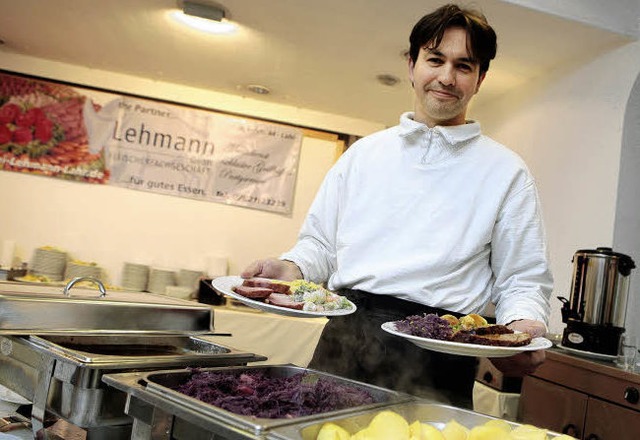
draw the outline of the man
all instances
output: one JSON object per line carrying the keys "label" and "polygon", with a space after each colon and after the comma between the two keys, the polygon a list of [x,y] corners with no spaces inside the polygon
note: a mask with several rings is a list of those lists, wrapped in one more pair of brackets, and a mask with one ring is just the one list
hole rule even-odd
{"label": "man", "polygon": [[[328,173],[310,209],[295,246],[278,259],[260,260],[246,268],[242,277],[261,276],[290,280],[301,278],[327,284],[330,289],[341,290],[359,306],[355,314],[329,320],[310,367],[404,391],[448,401],[461,406],[469,406],[475,359],[423,351],[402,339],[384,334],[379,324],[419,313],[482,313],[490,302],[494,304],[497,322],[538,337],[545,334],[552,280],[547,261],[543,227],[535,184],[524,163],[515,153],[480,133],[480,124],[466,120],[467,105],[480,88],[496,51],[496,35],[482,14],[453,5],[446,5],[420,19],[410,35],[409,75],[416,95],[414,112],[402,114],[399,125],[363,138],[351,146]],[[545,359],[542,350],[493,361],[506,374],[516,375],[531,372]]]}

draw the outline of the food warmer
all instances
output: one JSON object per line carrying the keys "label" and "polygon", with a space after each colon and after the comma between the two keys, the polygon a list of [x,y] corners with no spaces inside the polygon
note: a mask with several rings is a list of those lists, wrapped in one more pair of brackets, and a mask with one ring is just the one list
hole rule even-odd
{"label": "food warmer", "polygon": [[636,266],[631,256],[613,251],[610,247],[599,247],[595,249],[583,249],[576,252],[573,257],[573,272],[570,301],[563,297],[557,297],[564,303],[561,310],[563,322],[567,324],[563,332],[562,347],[613,356],[617,355],[621,336],[625,331],[625,321],[631,275]]}
{"label": "food warmer", "polygon": [[359,410],[382,408],[395,404],[415,400],[413,396],[348,379],[315,370],[289,365],[262,365],[207,368],[199,371],[232,372],[238,374],[249,371],[260,371],[268,377],[289,377],[304,372],[303,382],[312,384],[321,379],[330,380],[368,392],[373,398],[373,403],[312,415],[279,419],[269,419],[235,414],[174,390],[180,385],[188,381],[193,373],[190,369],[146,372],[117,373],[104,375],[103,382],[128,394],[126,411],[134,420],[131,440],[157,439],[174,440],[214,439],[220,440],[267,439],[276,428],[298,423],[310,422],[352,413]]}
{"label": "food warmer", "polygon": [[[191,370],[119,373],[103,375],[103,382],[127,393],[126,413],[135,419],[131,440],[194,440],[198,439],[233,440],[316,440],[323,424],[331,422],[344,428],[352,434],[368,426],[374,416],[384,409],[402,415],[409,424],[415,421],[431,424],[440,429],[450,420],[454,420],[470,429],[497,418],[471,411],[442,404],[317,371],[287,365],[261,366],[207,368],[203,371],[237,371],[263,370],[270,376],[291,375],[304,371],[311,381],[321,378],[329,378],[368,391],[374,398],[374,403],[316,415],[284,419],[265,419],[234,414],[178,392],[176,388],[187,381],[192,374]],[[549,431],[547,438],[552,439],[561,434]],[[521,424],[506,422],[513,428]]]}
{"label": "food warmer", "polygon": [[142,292],[106,291],[103,285],[95,280],[100,290],[76,287],[71,295],[71,288],[77,280],[73,280],[66,288],[23,284],[3,285],[0,294],[0,384],[32,402],[31,420],[35,437],[44,427],[45,415],[53,415],[85,430],[87,439],[130,439],[133,421],[124,411],[127,394],[107,386],[101,380],[105,373],[143,371],[171,368],[230,366],[266,360],[264,356],[243,352],[212,341],[214,318],[213,310],[207,305]]}

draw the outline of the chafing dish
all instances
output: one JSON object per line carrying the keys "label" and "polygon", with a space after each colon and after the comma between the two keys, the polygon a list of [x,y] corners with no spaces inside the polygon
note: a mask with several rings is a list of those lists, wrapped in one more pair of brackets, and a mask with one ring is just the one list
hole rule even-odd
{"label": "chafing dish", "polygon": [[[448,421],[453,420],[470,429],[483,424],[495,418],[468,410],[431,402],[421,399],[416,399],[415,401],[391,405],[383,409],[393,411],[404,417],[409,424],[417,420],[423,423],[428,423],[441,430]],[[368,426],[371,420],[381,409],[366,409],[347,415],[326,417],[316,421],[292,424],[275,428],[267,437],[268,440],[316,440],[323,423],[332,422],[342,427],[352,434]],[[555,438],[561,434],[548,431],[548,438]],[[519,423],[507,422],[513,427],[519,426]]]}
{"label": "chafing dish", "polygon": [[129,438],[132,420],[124,413],[126,394],[102,384],[101,379],[102,375],[110,372],[135,371],[188,366],[211,366],[244,365],[250,362],[263,361],[265,357],[240,351],[220,345],[208,339],[207,335],[162,337],[85,335],[81,336],[0,336],[3,366],[0,370],[0,383],[32,401],[34,414],[34,429],[41,429],[45,411],[50,412],[86,430],[89,434],[109,432],[109,438]]}
{"label": "chafing dish", "polygon": [[186,367],[244,365],[251,362],[264,361],[266,357],[225,347],[213,341],[213,311],[209,306],[178,299],[137,292],[109,292],[99,296],[96,290],[76,288],[73,295],[63,294],[63,287],[39,286],[5,285],[0,293],[0,383],[33,403],[31,417],[34,434],[44,429],[45,414],[50,413],[86,430],[88,439],[129,439],[133,421],[124,411],[127,394],[103,384],[101,377],[106,373]]}
{"label": "chafing dish", "polygon": [[72,294],[62,287],[15,283],[4,283],[0,292],[0,334],[16,335],[81,333],[88,332],[110,334],[116,333],[155,334],[202,334],[211,333],[213,326],[213,310],[207,305],[145,292],[108,291],[103,294],[93,289],[83,288],[75,288]]}
{"label": "chafing dish", "polygon": [[[189,370],[182,370],[124,373],[104,375],[102,379],[105,383],[127,393],[126,413],[134,418],[132,438],[138,440],[157,438],[178,439],[214,438],[222,440],[247,439],[263,439],[272,429],[290,424],[346,414],[365,408],[377,408],[415,399],[409,395],[351,380],[314,370],[288,365],[261,366],[207,368],[203,371],[234,371],[261,370],[271,377],[288,377],[301,372],[306,373],[305,380],[313,381],[322,378],[332,379],[338,383],[347,384],[369,392],[373,396],[375,403],[326,413],[287,419],[267,419],[238,415],[175,391],[176,386],[187,381],[193,372]],[[163,432],[163,436],[158,437],[158,432]]]}

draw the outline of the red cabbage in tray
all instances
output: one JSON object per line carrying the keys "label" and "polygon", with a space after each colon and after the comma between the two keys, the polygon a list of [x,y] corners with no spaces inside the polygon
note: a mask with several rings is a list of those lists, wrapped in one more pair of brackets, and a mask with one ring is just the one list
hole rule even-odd
{"label": "red cabbage in tray", "polygon": [[373,397],[366,391],[351,385],[338,383],[337,381],[321,377],[305,382],[306,373],[298,373],[288,377],[270,377],[262,371],[222,372],[205,371],[200,373],[196,370],[187,382],[179,386],[176,390],[189,396],[236,414],[270,419],[291,418],[321,413],[375,403]]}

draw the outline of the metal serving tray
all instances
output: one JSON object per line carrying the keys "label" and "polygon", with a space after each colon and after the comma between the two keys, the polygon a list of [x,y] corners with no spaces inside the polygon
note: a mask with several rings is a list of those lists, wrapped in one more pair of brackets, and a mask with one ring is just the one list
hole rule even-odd
{"label": "metal serving tray", "polygon": [[16,283],[9,285],[4,283],[0,292],[0,334],[21,335],[39,335],[95,332],[105,334],[203,334],[212,332],[214,315],[211,307],[207,305],[165,296],[141,292],[109,291],[101,298],[96,290],[83,288],[74,289],[71,296],[63,295],[63,287],[41,286]]}
{"label": "metal serving tray", "polygon": [[46,411],[51,412],[101,438],[118,439],[130,438],[132,419],[124,413],[127,394],[108,386],[101,382],[102,374],[127,371],[156,370],[160,368],[183,368],[187,366],[215,367],[246,364],[251,362],[264,361],[266,357],[238,350],[218,344],[206,335],[189,336],[185,335],[163,336],[121,335],[113,336],[89,335],[0,336],[0,384],[33,402],[33,419],[34,431]]}
{"label": "metal serving tray", "polygon": [[348,384],[368,392],[374,397],[375,403],[326,413],[287,419],[266,419],[235,414],[175,391],[173,388],[187,381],[194,372],[187,370],[113,374],[104,375],[102,379],[106,384],[128,393],[127,414],[134,418],[134,426],[132,437],[137,439],[154,438],[150,432],[153,427],[162,426],[171,431],[170,438],[175,439],[213,438],[220,439],[261,439],[274,428],[304,421],[311,421],[330,416],[336,416],[364,409],[378,408],[415,399],[413,396],[351,380],[314,370],[288,365],[206,368],[201,371],[214,371],[235,372],[260,370],[273,377],[287,377],[303,372],[308,375],[307,379],[311,381],[322,378],[331,379],[343,384]]}
{"label": "metal serving tray", "polygon": [[[418,399],[412,402],[398,404],[389,406],[383,409],[393,411],[404,417],[409,424],[417,420],[423,423],[431,424],[441,430],[446,423],[453,419],[462,425],[470,429],[485,423],[496,418],[471,411],[446,405],[434,403],[422,399]],[[325,417],[321,420],[293,424],[276,428],[267,436],[267,440],[316,440],[323,423],[332,422],[342,427],[352,434],[368,426],[375,415],[379,413],[380,409],[366,409],[349,415]],[[561,434],[548,431],[548,438],[555,438]],[[513,427],[520,426],[516,423],[507,422]]]}

